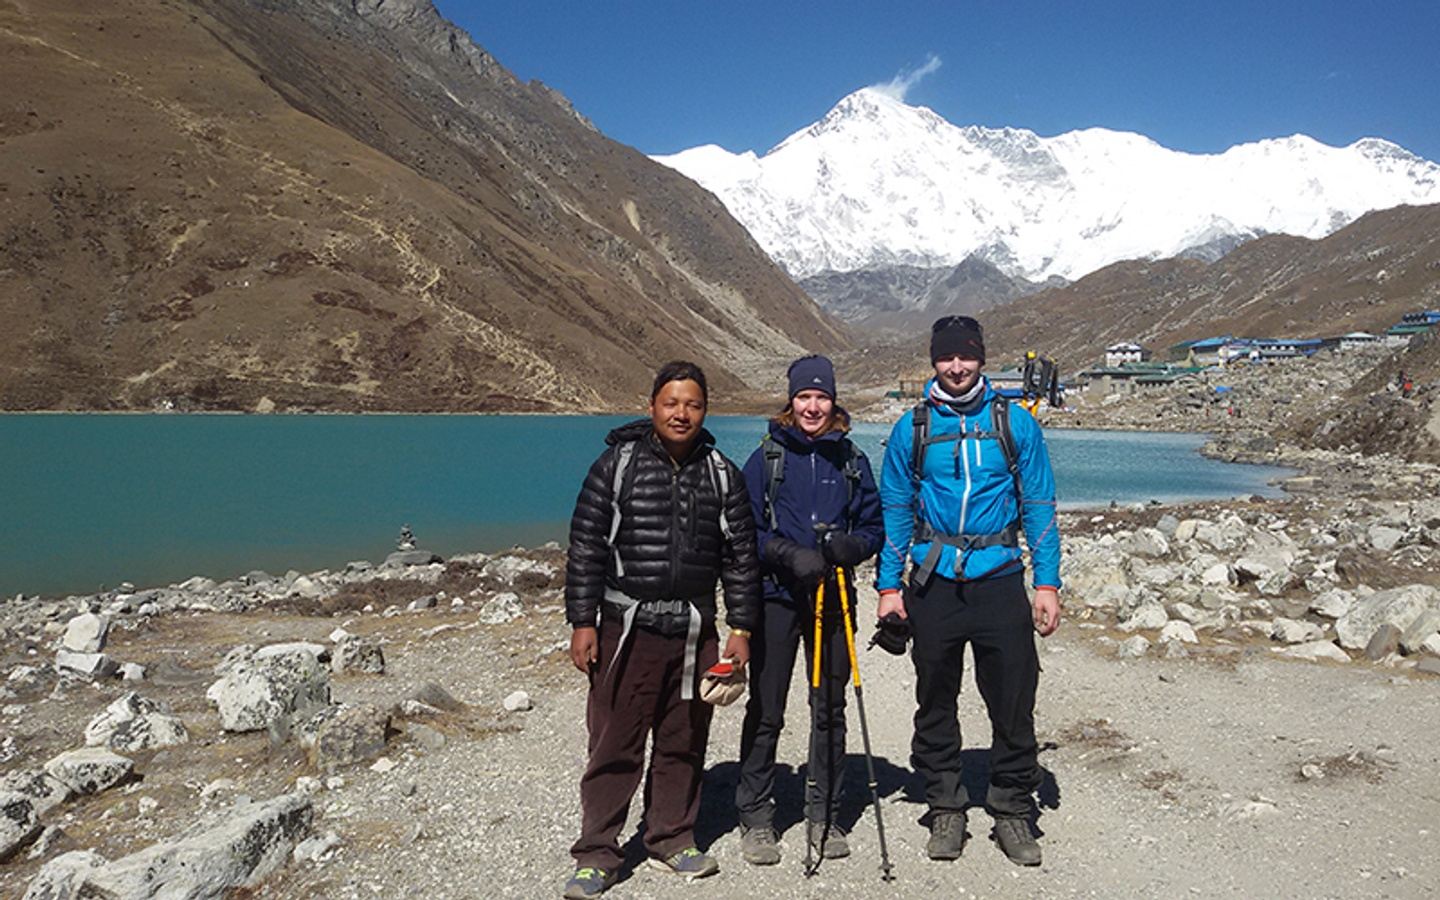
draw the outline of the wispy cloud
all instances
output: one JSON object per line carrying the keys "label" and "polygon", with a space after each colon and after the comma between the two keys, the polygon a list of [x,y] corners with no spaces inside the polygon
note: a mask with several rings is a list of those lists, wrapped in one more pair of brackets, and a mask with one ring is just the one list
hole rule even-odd
{"label": "wispy cloud", "polygon": [[918,69],[903,69],[892,79],[888,82],[874,85],[871,88],[898,101],[904,101],[908,92],[914,85],[927,76],[932,74],[941,67],[942,61],[936,54],[930,53],[923,64]]}

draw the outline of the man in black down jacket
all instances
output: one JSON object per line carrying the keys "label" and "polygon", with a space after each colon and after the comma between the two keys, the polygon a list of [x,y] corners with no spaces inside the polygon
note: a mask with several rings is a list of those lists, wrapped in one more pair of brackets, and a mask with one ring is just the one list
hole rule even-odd
{"label": "man in black down jacket", "polygon": [[645,846],[655,867],[689,878],[713,874],[718,864],[695,846],[694,829],[712,707],[696,697],[699,676],[719,658],[715,591],[717,578],[723,585],[729,634],[724,655],[740,664],[749,660],[749,631],[758,625],[761,597],[754,523],[749,496],[740,470],[713,447],[713,438],[702,426],[708,400],[703,372],[690,362],[663,366],[655,379],[648,420],[636,420],[609,433],[606,450],[589,469],[572,517],[566,592],[566,617],[572,626],[571,657],[577,668],[588,674],[589,763],[581,782],[582,835],[571,849],[578,869],[565,887],[566,898],[595,898],[612,884],[623,857],[617,839],[641,776],[647,732],[653,741],[645,798]]}

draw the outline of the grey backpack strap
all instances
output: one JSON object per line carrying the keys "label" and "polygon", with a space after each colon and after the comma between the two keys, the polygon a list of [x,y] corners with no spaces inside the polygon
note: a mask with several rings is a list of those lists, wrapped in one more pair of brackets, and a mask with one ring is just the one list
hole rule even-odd
{"label": "grey backpack strap", "polygon": [[726,508],[729,492],[729,475],[728,468],[719,457],[718,452],[712,449],[707,455],[712,484],[717,490],[719,502],[719,523],[722,534],[727,544],[733,542],[733,536]]}
{"label": "grey backpack strap", "polygon": [[608,540],[615,558],[616,577],[624,577],[624,565],[616,542],[622,521],[621,502],[625,480],[631,466],[635,449],[635,442],[627,441],[618,445],[616,455],[616,464],[612,482],[612,521]]}

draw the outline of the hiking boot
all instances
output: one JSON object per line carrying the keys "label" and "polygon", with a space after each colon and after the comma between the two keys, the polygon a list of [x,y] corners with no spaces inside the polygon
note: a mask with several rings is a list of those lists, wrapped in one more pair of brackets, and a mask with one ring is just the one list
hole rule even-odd
{"label": "hiking boot", "polygon": [[579,867],[565,885],[563,896],[567,900],[592,900],[599,897],[616,882],[618,872],[595,867]]}
{"label": "hiking boot", "polygon": [[932,817],[930,825],[931,834],[926,846],[927,856],[933,860],[955,860],[961,857],[966,835],[966,815],[962,812],[937,812]]}
{"label": "hiking boot", "polygon": [[819,851],[821,857],[825,859],[836,859],[848,857],[850,853],[846,832],[837,825],[831,824],[827,830],[823,822],[808,821],[806,825],[807,839],[812,847]]}
{"label": "hiking boot", "polygon": [[778,864],[782,858],[773,828],[765,826],[743,829],[741,837],[741,848],[742,858],[751,865],[765,866]]}
{"label": "hiking boot", "polygon": [[719,866],[714,858],[694,847],[689,847],[667,858],[651,857],[648,862],[652,868],[682,877],[688,881],[713,875],[719,871]]}
{"label": "hiking boot", "polygon": [[1037,866],[1041,864],[1042,857],[1041,850],[1031,830],[1027,819],[1019,817],[1006,817],[995,820],[993,835],[1000,848],[1011,861],[1021,866]]}

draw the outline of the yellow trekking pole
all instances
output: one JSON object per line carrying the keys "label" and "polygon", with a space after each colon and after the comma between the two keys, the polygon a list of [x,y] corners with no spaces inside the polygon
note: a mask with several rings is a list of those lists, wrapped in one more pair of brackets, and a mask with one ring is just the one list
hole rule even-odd
{"label": "yellow trekking pole", "polygon": [[822,622],[824,598],[824,578],[822,578],[816,589],[814,621],[813,663],[812,668],[812,688],[818,690],[820,686],[821,645],[822,639]]}
{"label": "yellow trekking pole", "polygon": [[[854,628],[844,567],[836,566],[836,574],[844,620],[847,647],[861,728],[866,761],[869,787],[875,812],[881,857],[882,880],[887,882],[893,879],[884,832],[883,819],[863,698],[862,684],[855,649]],[[817,667],[818,672],[818,631],[817,627]],[[815,683],[818,688],[818,676]]]}

